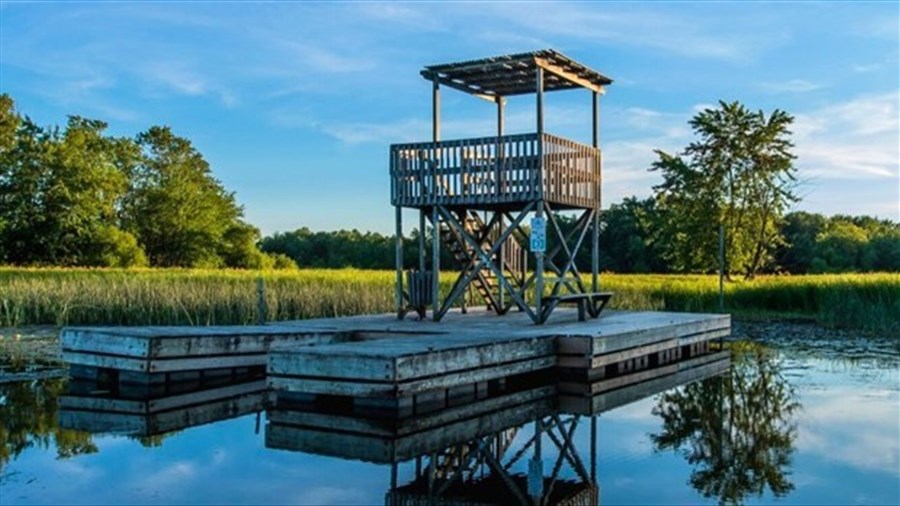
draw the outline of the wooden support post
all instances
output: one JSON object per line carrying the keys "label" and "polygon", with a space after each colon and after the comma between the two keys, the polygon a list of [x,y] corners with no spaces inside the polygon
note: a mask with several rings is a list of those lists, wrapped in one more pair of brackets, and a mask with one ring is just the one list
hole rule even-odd
{"label": "wooden support post", "polygon": [[[539,170],[536,183],[537,186],[538,198],[536,213],[537,218],[543,218],[544,203],[543,198],[543,179],[545,167],[544,158],[544,140],[543,136],[544,132],[544,124],[543,111],[544,107],[543,98],[544,93],[543,84],[543,69],[537,66],[536,71],[536,126],[538,137],[538,142],[537,146],[538,150]],[[536,255],[536,266],[535,270],[536,280],[536,286],[535,303],[539,315],[541,310],[544,286],[543,272],[544,268],[544,252],[538,252]]]}
{"label": "wooden support post", "polygon": [[440,318],[439,280],[440,268],[440,247],[441,243],[440,236],[440,217],[437,204],[432,207],[432,268],[433,272],[432,277],[432,319],[436,321]]}
{"label": "wooden support post", "polygon": [[396,279],[396,287],[395,300],[398,319],[402,319],[403,313],[403,283],[402,279],[403,265],[403,249],[402,226],[402,208],[399,206],[395,206],[395,257]]}
{"label": "wooden support post", "polygon": [[504,134],[505,126],[505,111],[506,99],[498,96],[495,100],[497,105],[497,136],[501,138]]}
{"label": "wooden support post", "polygon": [[260,325],[264,325],[267,319],[267,306],[266,297],[265,280],[261,275],[257,280],[258,323]]}
{"label": "wooden support post", "polygon": [[[544,132],[544,117],[543,119],[544,108],[543,69],[539,67],[536,70],[536,103],[537,133],[540,137]],[[541,138],[538,142],[542,142]]]}
{"label": "wooden support post", "polygon": [[[440,246],[440,234],[439,217],[437,206],[432,206],[432,268],[433,272],[432,279],[432,319],[436,321],[439,317],[440,304],[439,295]],[[433,81],[432,96],[432,139],[435,145],[440,141],[440,84],[436,77]],[[438,149],[436,145],[434,152],[436,164]],[[436,183],[433,187],[433,191],[437,191]],[[437,167],[435,164],[434,173],[437,174]],[[424,218],[424,209],[422,212]]]}
{"label": "wooden support post", "polygon": [[[593,218],[592,245],[592,292],[599,292],[599,236],[600,214],[600,197],[601,185],[598,177],[596,192],[597,197],[596,208]],[[592,144],[594,148],[599,148],[599,95],[596,91],[592,91]]]}
{"label": "wooden support post", "polygon": [[596,485],[596,479],[597,463],[596,459],[597,445],[597,419],[599,415],[595,415],[591,417],[590,438],[591,438],[590,449],[590,455],[591,477],[592,483]]}
{"label": "wooden support post", "polygon": [[543,433],[543,420],[539,418],[535,421],[534,452],[528,468],[527,483],[528,494],[535,505],[542,504],[543,492],[543,485],[542,446],[541,442]]}
{"label": "wooden support post", "polygon": [[592,94],[592,146],[595,148],[599,148],[599,95],[595,90]]}
{"label": "wooden support post", "polygon": [[393,493],[396,491],[398,484],[398,464],[395,460],[391,465],[390,488],[390,492]]}
{"label": "wooden support post", "polygon": [[440,87],[438,79],[433,80],[432,99],[432,112],[433,120],[432,124],[433,130],[433,142],[438,142],[440,139]]}
{"label": "wooden support post", "polygon": [[[500,247],[499,256],[500,271],[505,273],[504,267],[506,263],[506,257],[508,253],[506,247],[506,241],[504,240]],[[501,284],[498,279],[499,299],[499,303],[503,311],[506,309],[505,296],[505,289],[502,283]],[[502,236],[504,229],[504,218],[501,212],[498,219],[498,237]]]}
{"label": "wooden support post", "polygon": [[424,272],[426,269],[426,218],[424,209],[420,209],[419,214],[419,236],[418,240],[419,264],[419,268],[420,272]]}

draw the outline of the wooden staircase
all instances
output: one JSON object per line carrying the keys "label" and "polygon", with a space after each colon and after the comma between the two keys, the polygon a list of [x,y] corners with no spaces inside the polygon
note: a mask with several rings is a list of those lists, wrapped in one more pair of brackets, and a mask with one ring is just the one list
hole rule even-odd
{"label": "wooden staircase", "polygon": [[[510,235],[505,242],[499,255],[495,255],[491,260],[502,269],[503,274],[513,286],[520,287],[524,284],[527,267],[527,259],[521,246],[514,237]],[[485,266],[477,272],[470,283],[489,309],[504,315],[512,305],[512,300],[506,300],[500,289],[500,284],[491,270]],[[501,233],[495,228],[486,232],[487,226],[482,218],[475,211],[467,212],[464,218],[460,220],[467,234],[476,239],[483,238],[481,246],[485,252],[489,252]],[[451,253],[456,261],[465,267],[474,255],[471,246],[446,224],[441,223],[441,240]]]}

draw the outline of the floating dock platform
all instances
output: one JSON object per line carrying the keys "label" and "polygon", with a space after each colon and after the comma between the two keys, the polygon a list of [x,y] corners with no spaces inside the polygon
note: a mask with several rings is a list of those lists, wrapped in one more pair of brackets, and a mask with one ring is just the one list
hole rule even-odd
{"label": "floating dock platform", "polygon": [[437,395],[452,395],[453,390],[472,388],[477,392],[478,385],[518,375],[556,369],[561,376],[585,380],[601,379],[664,366],[711,353],[709,343],[730,335],[730,315],[610,311],[598,320],[578,321],[576,310],[558,310],[547,324],[535,327],[523,313],[499,317],[487,312],[451,313],[439,324],[408,319],[399,321],[390,315],[365,316],[303,322],[303,326],[339,328],[354,339],[330,345],[274,349],[270,351],[267,372],[269,384],[276,390],[311,395],[349,397],[366,404],[378,399],[401,411]]}
{"label": "floating dock platform", "polygon": [[274,325],[256,326],[223,326],[191,327],[186,326],[134,327],[67,327],[62,329],[60,336],[63,359],[70,364],[84,367],[73,369],[78,374],[91,374],[91,369],[106,369],[125,372],[123,377],[136,382],[152,382],[166,379],[166,374],[213,369],[262,366],[266,364],[268,350],[278,346],[298,346],[331,343],[337,333],[322,330],[321,325],[314,329],[290,325]]}
{"label": "floating dock platform", "polygon": [[710,353],[710,343],[730,334],[730,315],[657,312],[606,311],[600,319],[579,321],[576,309],[558,309],[544,325],[536,326],[524,312],[500,316],[484,310],[450,311],[440,323],[408,317],[399,321],[393,314],[316,319],[257,326],[201,327],[64,327],[60,336],[64,359],[71,364],[70,375],[90,379],[112,375],[119,384],[158,384],[230,373],[238,368],[266,368],[269,387],[302,395],[348,397],[361,405],[382,403],[391,409],[406,409],[415,404],[429,403],[443,396],[477,394],[495,382],[511,376],[554,370],[562,377],[593,380],[652,369]]}

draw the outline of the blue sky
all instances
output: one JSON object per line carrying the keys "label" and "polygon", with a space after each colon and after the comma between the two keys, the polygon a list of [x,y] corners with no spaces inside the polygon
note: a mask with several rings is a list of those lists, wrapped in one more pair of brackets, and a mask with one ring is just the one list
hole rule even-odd
{"label": "blue sky", "polygon": [[[417,73],[425,65],[552,47],[616,80],[601,100],[601,145],[604,151],[604,208],[630,195],[649,196],[659,176],[647,171],[655,148],[677,151],[692,139],[686,122],[700,109],[721,100],[740,100],[752,109],[784,109],[795,116],[794,135],[803,200],[796,208],[828,214],[871,214],[900,221],[900,124],[899,4],[895,2],[607,3],[364,3],[64,2],[23,3],[0,1],[0,91],[11,94],[20,109],[41,124],[63,124],[67,113],[108,120],[112,134],[130,136],[155,124],[166,124],[195,143],[228,189],[235,190],[248,220],[268,233],[308,226],[315,230],[350,228],[391,231],[394,216],[389,205],[388,144],[430,139],[430,86]],[[495,110],[489,103],[449,90],[443,94],[444,138],[491,135]],[[547,131],[585,142],[590,141],[589,92],[578,90],[547,95]],[[533,131],[534,97],[511,97],[508,109],[508,132]]]}

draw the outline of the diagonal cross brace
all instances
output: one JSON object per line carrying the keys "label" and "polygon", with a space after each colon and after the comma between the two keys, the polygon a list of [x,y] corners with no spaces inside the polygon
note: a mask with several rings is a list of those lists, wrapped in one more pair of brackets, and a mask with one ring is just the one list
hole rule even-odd
{"label": "diagonal cross brace", "polygon": [[581,232],[572,250],[569,249],[567,241],[564,237],[551,208],[546,204],[547,213],[555,230],[568,259],[562,272],[561,279],[557,280],[553,288],[552,296],[557,296],[562,283],[569,272],[572,272],[577,283],[581,293],[586,293],[587,290],[575,265],[576,255],[580,249],[589,227],[587,225],[592,219],[594,210],[587,210],[577,222],[585,222],[580,228]]}
{"label": "diagonal cross brace", "polygon": [[503,231],[498,239],[493,245],[490,252],[486,253],[468,234],[463,233],[462,227],[453,215],[442,206],[436,206],[437,210],[441,214],[451,227],[455,228],[479,257],[479,261],[474,271],[468,273],[463,280],[448,297],[435,319],[440,319],[459,296],[464,288],[470,283],[474,273],[486,266],[494,273],[504,288],[508,290],[518,306],[529,315],[534,322],[538,322],[538,316],[527,304],[520,293],[514,289],[504,275],[490,259],[494,255],[498,252],[500,248],[516,227],[535,205],[533,201],[523,209],[507,229]]}
{"label": "diagonal cross brace", "polygon": [[[556,244],[545,256],[545,264],[555,273],[560,277],[564,277],[563,271],[556,265],[553,259],[559,252],[562,248],[562,243],[566,243],[580,230],[586,226],[585,219],[589,214],[585,213],[577,220],[574,228],[567,233],[560,244]],[[529,288],[536,278],[536,273],[532,273],[526,281],[523,291]],[[565,282],[567,287],[573,292],[578,292],[572,285],[572,280],[566,278]]]}

